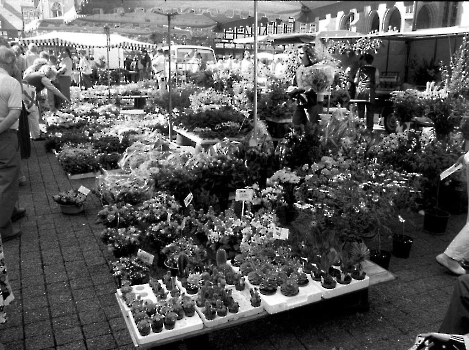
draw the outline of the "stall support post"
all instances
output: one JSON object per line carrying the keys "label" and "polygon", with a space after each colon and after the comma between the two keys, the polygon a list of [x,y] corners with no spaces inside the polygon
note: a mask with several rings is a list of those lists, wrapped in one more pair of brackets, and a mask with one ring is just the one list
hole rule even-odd
{"label": "stall support post", "polygon": [[110,29],[109,25],[105,24],[104,29],[106,35],[107,63],[107,70],[108,90],[108,101],[112,100],[111,99],[110,86],[110,68],[109,63],[110,43]]}

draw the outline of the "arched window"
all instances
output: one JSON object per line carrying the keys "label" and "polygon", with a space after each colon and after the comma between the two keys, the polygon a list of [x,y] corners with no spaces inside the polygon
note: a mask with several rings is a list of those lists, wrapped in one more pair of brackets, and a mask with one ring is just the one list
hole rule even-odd
{"label": "arched window", "polygon": [[376,11],[370,15],[370,32],[379,32],[380,28],[380,19],[378,14]]}
{"label": "arched window", "polygon": [[342,30],[351,30],[351,24],[354,20],[355,18],[355,14],[352,12],[351,11],[348,15],[344,15],[342,18],[340,28]]}
{"label": "arched window", "polygon": [[54,2],[51,7],[51,16],[52,18],[61,17],[62,15],[62,5],[60,3],[56,2]]}
{"label": "arched window", "polygon": [[422,29],[431,28],[431,15],[429,9],[427,5],[423,5],[421,9],[419,11],[417,16],[416,29]]}
{"label": "arched window", "polygon": [[384,29],[386,30],[384,31],[395,30],[400,31],[401,27],[401,16],[400,11],[396,8],[394,8],[389,18],[388,25],[388,27]]}

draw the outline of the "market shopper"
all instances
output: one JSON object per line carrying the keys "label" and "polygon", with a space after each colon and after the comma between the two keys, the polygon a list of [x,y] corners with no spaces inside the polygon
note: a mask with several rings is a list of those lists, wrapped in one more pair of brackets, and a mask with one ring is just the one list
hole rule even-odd
{"label": "market shopper", "polygon": [[70,100],[70,95],[71,79],[73,67],[73,62],[72,62],[70,50],[67,48],[63,48],[61,52],[61,60],[59,64],[59,68],[57,72],[57,78],[60,90],[64,96]]}
{"label": "market shopper", "polygon": [[[3,252],[1,246],[1,241],[6,242],[19,236],[22,231],[13,229],[12,218],[15,213],[15,206],[18,199],[18,184],[20,172],[20,156],[17,132],[22,105],[22,96],[21,85],[16,79],[12,77],[15,73],[15,66],[16,56],[14,51],[4,46],[0,46],[0,91],[0,209],[0,262],[3,261]],[[3,305],[8,304],[8,299],[0,292],[0,323],[5,322],[3,311]]]}
{"label": "market shopper", "polygon": [[313,47],[307,44],[300,49],[301,63],[296,72],[293,82],[292,87],[287,90],[287,94],[297,99],[297,105],[292,120],[293,127],[302,129],[303,131],[308,122],[315,123],[319,123],[319,118],[317,108],[317,95],[314,91],[311,86],[307,84],[308,79],[304,79],[303,76],[308,73],[306,68],[315,64],[319,61]]}
{"label": "market shopper", "polygon": [[155,56],[152,61],[152,66],[154,74],[156,80],[158,85],[158,89],[164,89],[166,88],[165,83],[165,57],[163,53],[163,50],[161,48],[157,50],[157,54]]}
{"label": "market shopper", "polygon": [[[70,103],[70,100],[59,91],[51,82],[56,79],[57,74],[56,70],[52,67],[48,65],[43,65],[38,71],[25,76],[24,78],[24,82],[30,85],[34,86],[37,95],[41,93],[45,89],[55,95]],[[36,105],[33,105],[29,111],[30,126],[32,125],[33,129],[31,131],[32,139],[37,141],[45,139],[42,136],[34,137],[33,133],[37,132],[39,128],[39,121],[40,115]]]}
{"label": "market shopper", "polygon": [[375,93],[376,88],[379,84],[379,72],[377,68],[372,65],[374,58],[371,54],[365,54],[363,59],[364,63],[358,70],[354,80],[356,87],[356,99],[362,101],[357,102],[358,118],[365,118],[366,114],[366,129],[372,132],[374,124],[374,115]]}
{"label": "market shopper", "polygon": [[39,53],[38,55],[39,50],[36,44],[32,43],[28,45],[28,49],[25,55],[26,65],[28,67],[32,65],[33,64],[35,60],[39,58]]}
{"label": "market shopper", "polygon": [[80,50],[79,52],[80,58],[79,65],[78,65],[80,72],[80,88],[87,90],[87,89],[92,87],[92,82],[91,78],[92,72],[92,68],[87,56],[86,55],[86,50]]}
{"label": "market shopper", "polygon": [[[347,77],[347,87],[350,97],[350,99],[355,99],[356,91],[355,77],[358,71],[358,70],[363,64],[364,55],[362,55],[358,58],[359,59],[354,61],[345,69],[345,73]],[[354,59],[356,56],[354,51],[348,51],[346,54],[349,59]]]}
{"label": "market shopper", "polygon": [[[437,256],[436,259],[439,264],[445,267],[454,274],[459,275],[466,274],[466,270],[460,265],[460,262],[465,259],[469,259],[469,214],[468,214],[465,225],[448,246],[445,251]],[[461,156],[460,156],[456,163],[457,165],[462,164],[465,172],[466,170],[466,179],[469,183],[469,152]],[[468,191],[469,193],[469,186]]]}

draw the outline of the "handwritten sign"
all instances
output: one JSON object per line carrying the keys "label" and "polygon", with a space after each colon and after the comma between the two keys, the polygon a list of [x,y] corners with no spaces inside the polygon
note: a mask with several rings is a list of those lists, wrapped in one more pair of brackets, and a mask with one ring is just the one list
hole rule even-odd
{"label": "handwritten sign", "polygon": [[83,186],[80,186],[78,190],[77,191],[85,195],[86,196],[90,193],[90,189],[87,188]]}
{"label": "handwritten sign", "polygon": [[251,202],[253,198],[253,190],[251,189],[237,189],[236,192],[235,200],[238,201],[244,201]]}
{"label": "handwritten sign", "polygon": [[143,250],[139,249],[137,253],[137,257],[141,260],[148,265],[152,265],[153,263],[154,257],[155,256]]}

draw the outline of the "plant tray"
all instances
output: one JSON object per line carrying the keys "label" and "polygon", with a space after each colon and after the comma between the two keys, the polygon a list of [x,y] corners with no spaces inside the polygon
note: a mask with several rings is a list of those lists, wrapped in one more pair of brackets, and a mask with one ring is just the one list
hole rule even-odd
{"label": "plant tray", "polygon": [[[161,340],[171,338],[177,338],[185,333],[202,329],[204,324],[196,312],[191,318],[186,316],[182,319],[177,321],[173,330],[167,330],[165,327],[160,333],[155,333],[151,330],[149,335],[143,337],[138,330],[133,318],[132,314],[122,298],[122,294],[120,290],[117,290],[116,295],[123,316],[128,319],[129,332],[135,337],[136,342],[140,345],[151,343]],[[133,292],[142,296],[142,299],[149,299],[156,303],[157,299],[148,283],[143,285],[132,286]]]}
{"label": "plant tray", "polygon": [[[322,299],[322,291],[312,280],[310,276],[308,276],[309,282],[305,287],[299,287],[299,293],[295,296],[289,297],[285,296],[281,293],[279,287],[275,294],[271,295],[264,295],[259,293],[265,310],[270,314],[274,314],[305,305],[317,302]],[[250,283],[246,277],[246,287],[251,288],[257,288]]]}
{"label": "plant tray", "polygon": [[348,284],[344,285],[344,284],[337,283],[336,287],[332,289],[329,289],[322,287],[321,282],[312,281],[315,286],[321,290],[323,299],[330,299],[338,296],[357,291],[363,289],[368,288],[370,284],[370,279],[367,274],[363,280],[356,280],[352,278],[352,281]]}
{"label": "plant tray", "polygon": [[83,179],[88,178],[92,178],[97,176],[100,174],[97,172],[88,172],[90,173],[74,174],[73,175],[68,173],[67,174],[68,178],[71,180]]}
{"label": "plant tray", "polygon": [[[227,286],[226,288],[232,290],[232,296],[235,301],[239,303],[239,309],[237,313],[231,313],[228,311],[226,316],[221,317],[217,315],[213,320],[207,320],[203,312],[204,308],[200,308],[196,305],[196,310],[198,314],[202,320],[205,326],[209,328],[213,327],[235,320],[242,318],[251,316],[256,315],[263,312],[264,308],[262,302],[259,307],[255,307],[251,306],[250,299],[250,295],[248,286],[246,285],[244,291],[239,291],[234,288],[234,286]],[[185,288],[177,280],[176,284],[181,291],[181,292],[185,292]],[[197,298],[197,294],[191,295],[195,301]]]}

